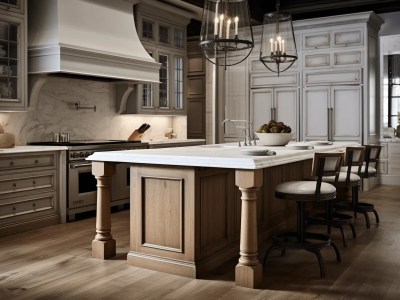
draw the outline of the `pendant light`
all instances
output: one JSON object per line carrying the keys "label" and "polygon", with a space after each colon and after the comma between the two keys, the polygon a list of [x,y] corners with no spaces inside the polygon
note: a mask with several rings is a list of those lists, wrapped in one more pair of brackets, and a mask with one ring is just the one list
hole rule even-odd
{"label": "pendant light", "polygon": [[200,36],[200,47],[206,59],[215,64],[221,66],[230,66],[235,65],[245,60],[251,52],[254,46],[254,42],[252,30],[250,23],[249,9],[247,0],[205,0],[204,5],[202,22]]}
{"label": "pendant light", "polygon": [[279,12],[280,1],[277,0],[276,5],[276,12],[268,13],[264,15],[263,22],[261,42],[260,53],[260,60],[269,70],[278,74],[290,68],[297,59],[297,52],[294,35],[291,15],[287,13]]}

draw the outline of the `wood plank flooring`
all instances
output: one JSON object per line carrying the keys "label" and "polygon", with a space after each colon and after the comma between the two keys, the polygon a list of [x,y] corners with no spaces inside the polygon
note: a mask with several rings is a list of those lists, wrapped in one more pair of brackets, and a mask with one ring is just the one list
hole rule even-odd
{"label": "wood plank flooring", "polygon": [[[349,232],[349,248],[343,248],[338,231],[333,229],[333,238],[341,250],[342,260],[340,264],[336,263],[333,249],[322,250],[328,276],[320,280],[318,264],[313,254],[300,251],[288,251],[286,256],[272,255],[264,274],[262,288],[253,290],[236,286],[234,282],[234,268],[236,261],[221,267],[203,279],[192,279],[134,267],[126,265],[126,258],[129,242],[129,211],[124,211],[112,214],[113,234],[117,241],[117,255],[114,259],[103,261],[91,257],[91,242],[94,236],[95,219],[91,218],[70,223],[50,226],[46,228],[6,237],[0,238],[0,299],[286,299],[400,299],[400,187],[388,186],[380,186],[368,192],[361,192],[360,199],[375,203],[382,222],[376,226],[374,218],[371,214],[371,228],[367,230],[363,216],[359,215],[356,221],[357,238],[353,240]],[[260,249],[261,260],[265,249]]]}

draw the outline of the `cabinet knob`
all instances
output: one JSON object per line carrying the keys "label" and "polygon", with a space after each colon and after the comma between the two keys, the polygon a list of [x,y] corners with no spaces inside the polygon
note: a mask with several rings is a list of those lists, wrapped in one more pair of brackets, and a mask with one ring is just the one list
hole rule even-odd
{"label": "cabinet knob", "polygon": [[12,161],[10,161],[10,165],[13,166],[14,164],[14,162]]}
{"label": "cabinet knob", "polygon": [[36,204],[35,203],[31,204],[34,206],[32,207],[36,207]]}
{"label": "cabinet knob", "polygon": [[35,186],[36,182],[34,179],[32,182]]}
{"label": "cabinet knob", "polygon": [[17,187],[17,184],[15,183],[12,184],[13,187]]}
{"label": "cabinet knob", "polygon": [[16,211],[16,207],[12,207],[12,210],[15,211]]}
{"label": "cabinet knob", "polygon": [[34,161],[35,165],[36,164],[39,162],[36,158]]}

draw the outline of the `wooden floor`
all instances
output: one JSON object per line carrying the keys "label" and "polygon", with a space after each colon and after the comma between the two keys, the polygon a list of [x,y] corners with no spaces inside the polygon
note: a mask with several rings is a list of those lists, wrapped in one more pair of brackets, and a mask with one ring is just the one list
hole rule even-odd
{"label": "wooden floor", "polygon": [[356,221],[357,239],[349,239],[349,248],[343,248],[336,230],[332,233],[342,253],[342,263],[336,263],[333,250],[329,249],[323,251],[327,272],[326,279],[320,279],[316,258],[308,252],[296,251],[289,251],[284,258],[274,254],[264,272],[262,289],[253,290],[236,286],[234,282],[234,268],[236,261],[222,267],[203,279],[191,279],[134,267],[127,265],[125,260],[128,249],[128,211],[113,213],[113,232],[117,242],[117,258],[104,261],[91,258],[91,242],[94,236],[95,219],[91,218],[67,224],[62,224],[21,234],[0,238],[0,299],[286,299],[400,299],[400,187],[380,186],[368,192],[361,192],[361,199],[374,202],[381,217],[381,223],[377,226],[372,215],[372,227],[367,231],[362,215]]}

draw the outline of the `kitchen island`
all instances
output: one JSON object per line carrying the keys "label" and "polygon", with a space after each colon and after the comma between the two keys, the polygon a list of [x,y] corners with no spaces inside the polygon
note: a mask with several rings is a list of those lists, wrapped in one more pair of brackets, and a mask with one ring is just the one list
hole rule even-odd
{"label": "kitchen island", "polygon": [[315,152],[337,151],[355,143],[340,143],[336,142],[331,145],[316,146],[312,149],[302,150],[291,150],[287,147],[268,147],[277,155],[253,155],[260,152],[247,153],[260,148],[240,147],[230,144],[224,144],[128,151],[96,152],[87,159],[93,160],[92,171],[98,180],[96,235],[92,243],[92,257],[104,259],[114,256],[116,252],[116,241],[112,238],[109,206],[111,182],[116,163],[123,162],[131,164],[130,223],[130,249],[127,259],[128,263],[135,266],[196,278],[233,258],[240,256],[235,272],[236,285],[255,288],[262,282],[262,268],[258,258],[258,241],[266,242],[272,233],[290,225],[296,207],[286,201],[275,200],[274,195],[275,186],[284,181],[300,179],[310,175],[311,161]]}

